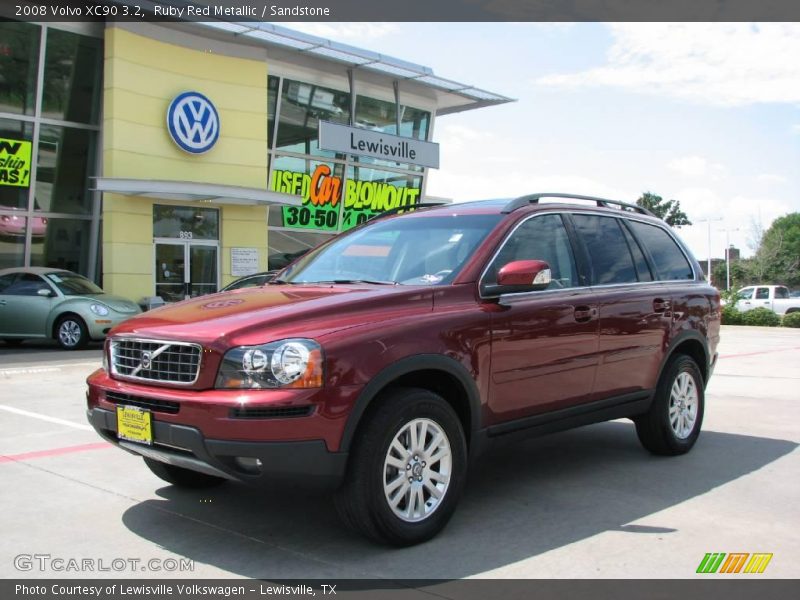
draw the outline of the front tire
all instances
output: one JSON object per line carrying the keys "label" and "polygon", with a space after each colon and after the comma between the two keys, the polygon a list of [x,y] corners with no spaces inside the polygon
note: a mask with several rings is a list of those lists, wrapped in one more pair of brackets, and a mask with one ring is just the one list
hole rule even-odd
{"label": "front tire", "polygon": [[227,481],[226,479],[163,463],[159,461],[147,458],[143,458],[146,465],[156,476],[165,481],[178,487],[196,489],[215,487]]}
{"label": "front tire", "polygon": [[83,320],[79,317],[72,315],[67,315],[59,320],[56,327],[56,338],[62,349],[69,350],[82,349],[88,344],[89,338],[87,329]]}
{"label": "front tire", "polygon": [[649,412],[635,420],[637,434],[642,445],[650,452],[657,455],[677,455],[686,453],[693,447],[700,433],[704,412],[704,382],[699,368],[694,360],[686,355],[680,354],[671,359],[661,376]]}
{"label": "front tire", "polygon": [[447,524],[454,511],[465,481],[467,462],[466,440],[460,421],[451,407],[438,395],[423,389],[403,388],[390,391],[376,400],[378,406],[366,416],[352,450],[345,482],[335,495],[335,505],[343,521],[353,529],[377,542],[399,546],[413,545],[431,539]]}

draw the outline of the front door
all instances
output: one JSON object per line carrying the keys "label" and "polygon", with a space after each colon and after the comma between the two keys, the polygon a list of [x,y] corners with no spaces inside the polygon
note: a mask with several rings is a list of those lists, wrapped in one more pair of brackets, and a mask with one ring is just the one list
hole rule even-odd
{"label": "front door", "polygon": [[175,302],[194,297],[216,292],[218,288],[218,244],[213,242],[157,240],[155,246],[155,295],[160,297],[166,302]]}

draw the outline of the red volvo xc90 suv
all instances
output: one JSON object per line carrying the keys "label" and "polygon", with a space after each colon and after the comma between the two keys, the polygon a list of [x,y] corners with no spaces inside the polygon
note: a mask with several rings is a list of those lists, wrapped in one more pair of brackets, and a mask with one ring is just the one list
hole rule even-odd
{"label": "red volvo xc90 suv", "polygon": [[349,525],[377,541],[403,546],[427,540],[443,528],[455,509],[471,460],[500,436],[536,435],[621,417],[631,418],[644,448],[662,456],[688,452],[699,436],[704,410],[704,390],[715,364],[720,322],[719,294],[705,282],[696,261],[667,225],[639,207],[608,200],[562,194],[535,194],[511,200],[495,200],[431,207],[380,217],[335,238],[298,259],[267,285],[192,299],[144,313],[115,328],[106,343],[103,367],[88,378],[88,420],[104,438],[139,456],[156,475],[178,486],[203,487],[231,480],[256,483],[292,479],[331,485],[338,512]]}

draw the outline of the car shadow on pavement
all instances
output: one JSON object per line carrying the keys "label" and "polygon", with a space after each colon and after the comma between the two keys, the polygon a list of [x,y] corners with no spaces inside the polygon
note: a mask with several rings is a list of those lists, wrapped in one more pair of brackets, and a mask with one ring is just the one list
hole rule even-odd
{"label": "car shadow on pavement", "polygon": [[131,531],[166,550],[239,576],[255,578],[360,578],[379,577],[389,579],[461,578],[486,572],[607,531],[621,531],[645,535],[670,535],[674,528],[629,524],[736,480],[792,452],[799,444],[789,441],[704,431],[691,454],[670,458],[652,456],[640,448],[632,423],[611,422],[524,442],[494,447],[471,471],[463,497],[449,526],[431,542],[402,550],[375,545],[348,531],[338,520],[328,494],[280,487],[261,491],[238,484],[228,484],[203,493],[166,486],[158,489],[159,500],[146,500],[124,512],[123,522]]}
{"label": "car shadow on pavement", "polygon": [[48,340],[26,340],[19,345],[10,345],[4,342],[0,342],[0,367],[12,367],[19,364],[24,364],[29,366],[34,360],[37,366],[45,365],[49,363],[59,363],[78,359],[91,360],[96,359],[100,360],[104,341],[90,341],[85,349],[75,350],[63,350],[56,341],[47,339]]}

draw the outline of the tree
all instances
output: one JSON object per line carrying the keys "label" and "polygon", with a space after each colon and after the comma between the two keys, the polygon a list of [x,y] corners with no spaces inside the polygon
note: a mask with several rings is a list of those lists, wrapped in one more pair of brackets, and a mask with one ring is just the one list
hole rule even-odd
{"label": "tree", "polygon": [[764,233],[754,259],[763,267],[763,276],[766,282],[781,284],[792,286],[800,285],[800,213],[795,212],[776,219]]}
{"label": "tree", "polygon": [[670,200],[664,201],[662,197],[646,191],[636,202],[637,205],[647,209],[663,220],[669,225],[673,227],[680,227],[686,225],[693,225],[686,215],[680,208],[680,202],[676,200]]}

